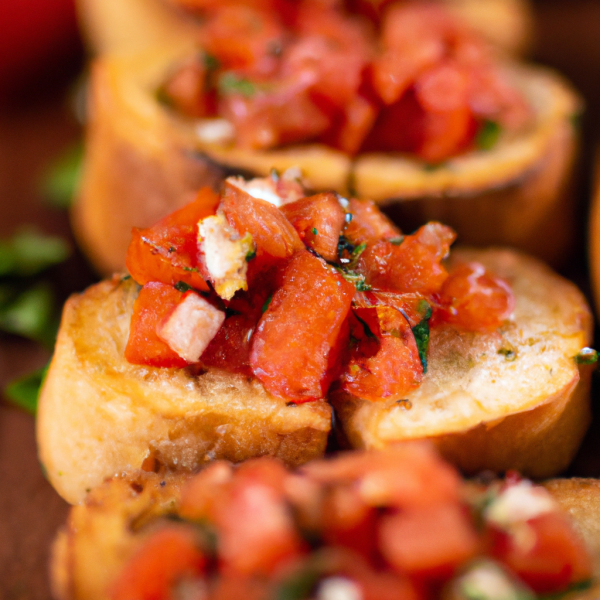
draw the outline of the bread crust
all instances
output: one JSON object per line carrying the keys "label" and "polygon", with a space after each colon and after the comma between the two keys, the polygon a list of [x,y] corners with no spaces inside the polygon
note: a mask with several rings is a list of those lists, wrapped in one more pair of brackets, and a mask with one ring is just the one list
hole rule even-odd
{"label": "bread crust", "polygon": [[171,469],[193,470],[212,459],[222,458],[237,462],[254,456],[273,455],[293,466],[323,455],[331,425],[331,407],[323,400],[296,406],[269,395],[258,381],[214,369],[198,375],[190,369],[164,369],[130,365],[123,355],[129,332],[129,323],[138,288],[134,281],[116,277],[91,287],[81,295],[73,296],[66,304],[53,359],[41,392],[37,424],[39,454],[50,481],[61,496],[71,503],[81,502],[87,490],[97,486],[108,476],[141,468],[144,461],[154,460]]}
{"label": "bread crust", "polygon": [[[58,600],[103,600],[108,597],[107,583],[115,579],[120,568],[133,552],[140,534],[135,531],[154,517],[177,512],[180,501],[180,493],[184,477],[171,475],[165,478],[158,475],[138,472],[112,479],[88,495],[82,504],[72,508],[66,524],[60,530],[53,547],[50,569],[54,597]],[[559,479],[546,482],[545,486],[572,517],[576,529],[580,532],[592,555],[596,575],[600,574],[600,481],[589,479]],[[594,600],[600,590],[600,584],[595,584],[591,589],[565,596],[565,600]]]}
{"label": "bread crust", "polygon": [[575,206],[569,194],[578,138],[571,119],[579,109],[579,100],[567,84],[552,73],[541,69],[511,66],[507,69],[535,106],[535,118],[526,132],[501,140],[493,150],[468,153],[449,161],[433,171],[418,161],[385,154],[360,155],[354,160],[338,151],[317,144],[260,152],[201,142],[197,134],[198,122],[180,117],[158,102],[156,92],[172,65],[191,51],[184,39],[180,47],[131,56],[104,58],[95,64],[92,71],[90,120],[87,135],[87,153],[81,186],[73,213],[73,228],[84,249],[102,274],[121,270],[132,226],[145,227],[189,201],[202,185],[216,187],[230,173],[265,176],[274,168],[282,170],[296,165],[302,169],[310,187],[317,189],[332,189],[346,195],[350,191],[388,206],[390,213],[406,231],[434,218],[454,227],[465,243],[509,245],[530,252],[556,265],[566,260],[572,240]]}
{"label": "bread crust", "polygon": [[369,402],[338,391],[330,396],[346,442],[353,447],[380,449],[406,439],[432,439],[444,456],[469,475],[488,469],[498,472],[515,469],[528,476],[539,478],[553,476],[566,468],[581,442],[590,420],[589,389],[591,370],[576,363],[574,356],[591,341],[591,315],[583,295],[571,284],[534,259],[511,251],[493,249],[486,251],[455,251],[455,260],[477,260],[510,283],[516,296],[516,307],[513,318],[497,332],[486,334],[467,333],[447,328],[433,329],[429,349],[428,372],[421,386],[406,396],[407,402]]}
{"label": "bread crust", "polygon": [[593,196],[590,207],[588,238],[588,243],[590,274],[596,310],[597,314],[600,309],[600,147],[596,152],[596,156],[595,163],[596,167]]}

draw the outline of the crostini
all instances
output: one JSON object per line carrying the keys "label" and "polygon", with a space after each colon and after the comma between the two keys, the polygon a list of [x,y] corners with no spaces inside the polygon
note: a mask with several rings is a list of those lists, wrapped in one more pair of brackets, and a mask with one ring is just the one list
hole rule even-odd
{"label": "crostini", "polygon": [[511,320],[494,332],[470,334],[448,328],[432,329],[429,346],[428,370],[421,386],[399,402],[370,402],[340,391],[330,395],[342,431],[353,448],[382,448],[402,440],[428,438],[435,442],[444,456],[467,473],[474,474],[486,468],[501,472],[514,468],[536,478],[552,476],[566,468],[578,448],[589,421],[589,388],[591,371],[580,351],[591,343],[592,323],[590,311],[583,296],[574,285],[555,274],[537,260],[511,251],[493,249],[482,251],[457,250],[454,255],[460,261],[476,260],[508,282],[514,292],[516,303]]}
{"label": "crostini", "polygon": [[[330,427],[329,397],[338,411],[338,425],[353,446],[379,447],[406,438],[440,436],[444,451],[464,469],[518,469],[535,476],[548,476],[565,467],[580,442],[589,421],[589,371],[577,364],[577,355],[590,343],[591,317],[585,301],[576,288],[535,261],[510,251],[458,252],[455,261],[445,262],[456,233],[435,221],[406,236],[371,201],[343,198],[331,192],[307,196],[294,170],[260,179],[227,178],[220,195],[204,187],[192,202],[148,228],[134,229],[126,258],[130,278],[117,276],[71,299],[66,306],[54,357],[40,397],[38,432],[40,456],[52,485],[72,503],[110,474],[154,464],[190,470],[215,457],[237,461],[257,455],[273,454],[294,465],[322,454]],[[364,415],[378,415],[383,426],[374,426]]]}
{"label": "crostini", "polygon": [[[146,226],[188,201],[199,185],[215,185],[232,172],[266,176],[272,168],[300,167],[312,189],[354,193],[387,205],[397,221],[412,229],[434,218],[454,227],[464,243],[512,245],[556,264],[567,258],[573,231],[574,205],[569,194],[577,136],[572,120],[581,107],[577,96],[561,78],[543,69],[499,61],[486,45],[443,12],[429,5],[391,5],[376,36],[362,19],[328,8],[318,8],[304,0],[292,28],[275,15],[247,7],[230,19],[226,6],[206,23],[199,46],[183,35],[179,43],[147,53],[102,58],[93,66],[87,152],[81,188],[74,209],[74,229],[87,253],[103,273],[121,269],[131,225]],[[258,32],[246,31],[257,18],[262,24]],[[225,39],[238,39],[237,45],[221,42]]]}
{"label": "crostini", "polygon": [[[97,54],[123,54],[142,51],[170,44],[178,44],[182,38],[195,36],[198,28],[198,20],[194,12],[211,3],[190,0],[77,0],[79,17],[90,48]],[[528,0],[443,0],[443,4],[457,16],[495,45],[504,50],[516,54],[524,53],[531,45],[534,28],[532,9]]]}
{"label": "crostini", "polygon": [[[92,600],[146,598],[161,600],[177,596],[211,599],[263,599],[325,600],[330,598],[403,599],[534,598],[581,589],[597,593],[598,539],[587,547],[575,529],[587,529],[600,508],[599,488],[583,502],[578,497],[562,498],[563,513],[552,494],[562,495],[563,481],[551,482],[549,491],[517,477],[484,485],[461,482],[458,473],[438,458],[429,445],[406,445],[380,453],[351,453],[329,460],[309,463],[295,473],[287,472],[279,462],[270,458],[255,459],[236,467],[221,461],[190,477],[140,473],[114,477],[87,496],[83,504],[73,508],[55,543],[51,571],[56,600]],[[573,523],[565,513],[570,509],[577,511]],[[582,591],[568,598],[584,598]]]}

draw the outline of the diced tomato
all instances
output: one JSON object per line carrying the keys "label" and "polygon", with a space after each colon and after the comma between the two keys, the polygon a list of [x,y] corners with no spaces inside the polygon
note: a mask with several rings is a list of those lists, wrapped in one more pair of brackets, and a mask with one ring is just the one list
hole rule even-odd
{"label": "diced tomato", "polygon": [[368,560],[374,560],[377,550],[377,513],[374,507],[369,506],[361,497],[356,487],[349,486],[339,486],[331,489],[324,501],[322,510],[323,536],[326,543],[333,546],[340,546],[348,548],[363,556]]}
{"label": "diced tomato", "polygon": [[503,280],[488,272],[482,264],[473,262],[459,265],[453,269],[441,288],[439,298],[440,307],[436,312],[436,320],[448,322],[455,326],[472,331],[492,331],[498,328],[513,312],[515,305],[514,295],[509,285]]}
{"label": "diced tomato", "polygon": [[284,480],[286,476],[285,468],[278,462],[271,459],[259,459],[250,462],[241,467],[236,475],[213,508],[214,519],[219,531],[219,553],[225,573],[257,574],[268,575],[275,567],[301,554],[304,549],[304,545],[295,529],[294,523],[283,496]]}
{"label": "diced tomato", "polygon": [[259,82],[249,82],[254,89],[253,93],[243,94],[233,91],[221,97],[219,112],[235,126],[237,145],[243,148],[254,149],[262,149],[313,140],[326,131],[331,125],[331,113],[314,103],[309,94],[315,78],[305,79],[288,78],[273,82],[268,85],[263,85]]}
{"label": "diced tomato", "polygon": [[349,202],[348,212],[350,213],[351,219],[346,226],[344,232],[344,236],[353,244],[358,245],[362,243],[372,244],[382,239],[387,240],[396,238],[401,239],[402,233],[378,208],[375,203],[369,200],[363,200],[352,198]]}
{"label": "diced tomato", "polygon": [[202,577],[207,560],[197,546],[194,532],[191,527],[169,526],[158,530],[149,537],[132,557],[127,561],[111,587],[109,597],[113,600],[163,600],[172,597],[172,588],[182,580]]}
{"label": "diced tomato", "polygon": [[353,300],[353,306],[360,308],[365,308],[379,305],[384,306],[392,307],[401,312],[408,320],[411,327],[418,325],[426,316],[430,305],[421,294],[409,293],[399,294],[399,293],[374,290],[373,291],[361,292],[356,293]]}
{"label": "diced tomato", "polygon": [[251,364],[255,375],[272,394],[297,402],[301,402],[324,397],[331,382],[331,365],[339,360],[334,349],[339,347],[338,338],[344,331],[344,324],[350,310],[354,286],[346,281],[323,261],[303,250],[293,256],[282,273],[281,286],[275,293],[269,306],[260,321],[252,341]]}
{"label": "diced tomato", "polygon": [[541,515],[521,524],[520,531],[515,529],[513,533],[496,530],[492,532],[491,554],[505,564],[536,592],[541,594],[564,591],[570,584],[590,579],[592,570],[590,559],[582,540],[575,535],[572,525],[566,516],[558,512],[549,512]]}
{"label": "diced tomato", "polygon": [[197,251],[197,224],[199,220],[214,214],[220,197],[209,188],[202,188],[193,202],[165,217],[153,226],[145,229],[133,228],[132,239],[126,257],[126,267],[135,281],[142,285],[152,281],[173,285],[180,281],[200,290],[208,290],[208,286],[198,272]]}
{"label": "diced tomato", "polygon": [[214,507],[219,503],[226,487],[234,475],[234,470],[230,463],[220,460],[211,463],[187,481],[182,490],[180,506],[180,515],[184,518],[194,521],[213,520]]}
{"label": "diced tomato", "polygon": [[361,591],[361,600],[425,600],[425,594],[419,592],[415,584],[406,577],[394,573],[371,570],[350,574],[358,585]]}
{"label": "diced tomato", "polygon": [[275,259],[283,259],[288,258],[296,251],[304,248],[298,233],[280,210],[269,202],[255,197],[226,181],[222,198],[221,207],[229,223],[233,227],[242,235],[250,232],[257,248],[257,257],[250,263],[253,267],[260,266],[270,267]]}
{"label": "diced tomato", "polygon": [[423,370],[414,336],[407,320],[396,308],[385,306],[378,306],[371,308],[355,308],[354,313],[369,329],[368,335],[375,336],[378,342],[377,346],[372,345],[374,340],[368,338],[359,342],[342,377],[342,386],[345,391],[361,398],[373,401],[399,399],[418,386],[423,376]]}
{"label": "diced tomato", "polygon": [[345,221],[345,213],[340,204],[337,195],[331,191],[304,198],[282,206],[281,211],[292,224],[305,244],[310,247],[326,260],[333,261],[337,260],[339,236]]}
{"label": "diced tomato", "polygon": [[211,14],[207,22],[201,29],[200,43],[207,53],[217,58],[224,69],[245,69],[262,75],[274,73],[277,66],[277,54],[283,44],[284,30],[276,15],[272,12],[258,10],[251,6],[238,5],[223,7]]}
{"label": "diced tomato", "polygon": [[402,293],[419,293],[426,297],[438,292],[448,275],[441,261],[448,255],[450,246],[456,237],[451,228],[436,222],[431,222],[417,230],[414,234],[405,236],[399,245],[386,241],[381,241],[367,247],[360,257],[358,263],[358,270],[365,276],[367,283],[382,290],[395,291]]}
{"label": "diced tomato", "polygon": [[479,545],[477,533],[464,508],[457,504],[449,504],[420,509],[415,509],[382,518],[380,522],[379,537],[381,553],[389,564],[400,572],[422,577],[443,578],[449,577],[459,566],[474,557],[479,549]]}
{"label": "diced tomato", "polygon": [[130,332],[124,355],[127,361],[133,364],[163,367],[183,368],[189,364],[158,337],[157,329],[162,323],[174,310],[185,295],[169,285],[158,282],[150,282],[143,286],[134,304],[130,327]]}

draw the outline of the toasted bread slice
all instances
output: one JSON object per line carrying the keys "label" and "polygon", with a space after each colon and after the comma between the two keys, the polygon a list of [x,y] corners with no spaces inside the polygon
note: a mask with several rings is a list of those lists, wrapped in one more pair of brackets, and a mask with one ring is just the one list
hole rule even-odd
{"label": "toasted bread slice", "polygon": [[463,332],[449,328],[436,328],[432,330],[429,348],[428,371],[420,387],[399,402],[371,402],[340,392],[333,393],[331,397],[339,424],[348,443],[355,448],[382,448],[403,440],[432,438],[446,458],[470,475],[489,468],[500,473],[513,468],[531,477],[549,477],[566,468],[580,444],[590,419],[589,398],[590,369],[577,364],[575,357],[591,340],[591,315],[583,295],[571,284],[534,259],[511,251],[493,249],[485,251],[455,251],[456,260],[476,260],[510,283],[517,299],[513,318],[497,332],[484,334]]}
{"label": "toasted bread slice", "polygon": [[[164,0],[77,0],[79,16],[90,47],[93,51],[100,54],[125,54],[155,48],[166,43],[178,44],[184,37],[193,37],[197,24],[194,17],[177,8],[172,1]],[[528,0],[442,0],[449,9],[496,46],[511,53],[523,53],[530,47],[534,29],[532,9]]]}
{"label": "toasted bread slice", "polygon": [[76,503],[82,500],[87,490],[96,487],[108,476],[141,467],[154,461],[174,469],[193,470],[209,460],[223,458],[236,462],[255,456],[275,455],[290,465],[297,465],[323,454],[331,424],[331,408],[324,400],[289,407],[285,400],[273,397],[256,381],[215,369],[199,374],[187,369],[166,369],[136,366],[127,362],[123,355],[129,332],[129,323],[138,289],[134,281],[116,277],[91,287],[84,294],[73,296],[66,304],[54,356],[40,396],[37,430],[40,458],[54,487],[68,502]]}
{"label": "toasted bread slice", "polygon": [[[53,595],[58,600],[104,600],[107,596],[107,583],[115,579],[123,565],[134,552],[145,527],[155,518],[169,514],[177,514],[181,498],[181,488],[186,479],[183,475],[163,477],[153,473],[136,472],[106,482],[86,497],[85,502],[71,509],[67,523],[60,530],[53,546],[50,571]],[[564,510],[571,514],[576,529],[582,536],[592,556],[596,575],[600,575],[600,481],[591,479],[557,479],[548,481],[545,485]],[[566,595],[565,600],[594,600],[600,591],[600,584],[596,583],[591,589]]]}
{"label": "toasted bread slice", "polygon": [[217,186],[224,177],[234,172],[265,177],[274,168],[300,167],[310,187],[317,189],[332,189],[346,195],[350,191],[388,205],[393,216],[406,230],[435,218],[455,228],[465,243],[512,245],[557,264],[566,258],[573,232],[574,206],[569,193],[577,137],[571,118],[579,109],[578,98],[558,76],[539,68],[509,66],[514,83],[525,92],[536,112],[530,127],[515,136],[504,136],[492,150],[469,152],[433,170],[417,160],[384,154],[359,155],[356,159],[322,145],[300,145],[272,151],[249,151],[207,140],[200,132],[208,121],[185,119],[160,103],[156,94],[172,66],[191,51],[188,47],[164,50],[128,56],[101,59],[92,67],[91,106],[84,173],[73,216],[75,231],[85,250],[99,270],[107,274],[122,269],[132,226],[145,227],[189,201],[201,185]]}

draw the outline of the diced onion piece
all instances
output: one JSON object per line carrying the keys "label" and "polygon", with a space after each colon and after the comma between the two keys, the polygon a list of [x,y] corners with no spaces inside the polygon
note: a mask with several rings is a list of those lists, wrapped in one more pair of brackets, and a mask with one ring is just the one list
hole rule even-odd
{"label": "diced onion piece", "polygon": [[547,513],[558,510],[558,506],[550,494],[543,487],[535,486],[528,480],[524,480],[501,491],[499,495],[487,508],[484,514],[486,520],[502,528],[506,527],[514,523],[527,521]]}
{"label": "diced onion piece", "polygon": [[255,178],[247,181],[240,177],[229,177],[226,181],[236,187],[244,191],[253,197],[264,200],[278,207],[288,203],[293,202],[305,196],[304,186],[301,179],[301,174],[298,168],[290,168],[284,172],[281,176],[273,175],[262,178]]}
{"label": "diced onion piece", "polygon": [[205,143],[225,143],[233,141],[235,138],[235,129],[232,123],[225,119],[203,119],[196,124],[196,134],[199,140]]}
{"label": "diced onion piece", "polygon": [[253,253],[255,247],[251,236],[248,232],[241,240],[237,231],[230,226],[223,215],[218,215],[208,217],[199,222],[199,247],[204,255],[204,262],[209,277],[218,295],[227,300],[231,299],[238,289],[247,290],[247,257]]}
{"label": "diced onion piece", "polygon": [[328,577],[321,582],[317,591],[317,600],[362,600],[363,595],[358,585],[352,581],[344,577]]}
{"label": "diced onion piece", "polygon": [[479,598],[483,600],[504,600],[516,598],[523,600],[533,600],[534,594],[521,583],[519,583],[512,577],[498,564],[492,561],[486,560],[477,563],[454,583],[454,588],[458,590],[457,598]]}
{"label": "diced onion piece", "polygon": [[225,320],[225,313],[216,308],[195,292],[188,292],[163,324],[157,328],[157,335],[174,351],[182,358],[191,363],[196,363]]}

